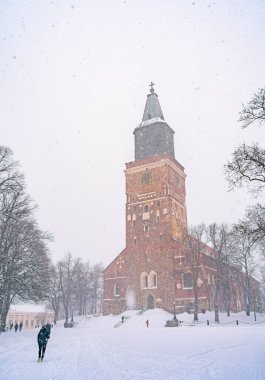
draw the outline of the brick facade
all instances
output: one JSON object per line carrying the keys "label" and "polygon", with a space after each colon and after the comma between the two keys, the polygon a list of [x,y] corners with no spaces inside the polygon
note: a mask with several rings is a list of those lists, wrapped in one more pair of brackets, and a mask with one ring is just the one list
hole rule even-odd
{"label": "brick facade", "polygon": [[[127,309],[145,309],[157,307],[173,312],[174,308],[179,313],[193,308],[194,295],[193,289],[185,284],[184,278],[190,270],[185,251],[185,247],[181,242],[187,231],[187,214],[185,202],[185,174],[183,166],[174,158],[174,146],[172,149],[173,131],[163,122],[157,123],[158,115],[154,115],[150,122],[145,121],[135,130],[136,160],[126,164],[125,174],[126,184],[126,247],[112,262],[104,271],[104,289],[103,314],[118,314]],[[214,264],[214,251],[207,247],[201,257],[201,264],[199,270],[199,309],[212,309],[212,289],[214,284],[216,271]],[[232,285],[233,289],[232,293],[231,310],[240,311],[243,307],[243,295],[235,280]],[[146,108],[152,110],[152,96],[156,95],[151,92],[148,96]],[[151,130],[155,130],[156,136],[160,136],[161,142],[159,147],[159,140],[150,138]],[[220,294],[219,307],[224,307],[224,295]],[[158,98],[154,98],[156,103],[153,109],[157,109]],[[232,267],[228,271],[239,271]],[[148,134],[145,128],[150,128]],[[165,124],[167,129],[164,134]]]}

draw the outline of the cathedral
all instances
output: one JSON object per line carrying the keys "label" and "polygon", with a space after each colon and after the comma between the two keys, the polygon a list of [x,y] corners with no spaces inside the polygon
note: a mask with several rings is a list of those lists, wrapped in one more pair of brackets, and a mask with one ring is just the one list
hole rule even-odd
{"label": "cathedral", "polygon": [[[183,239],[187,234],[187,213],[185,199],[186,192],[185,183],[186,174],[183,166],[175,159],[174,144],[174,131],[165,120],[153,83],[151,83],[144,110],[142,121],[134,130],[135,152],[135,160],[126,164],[125,174],[126,188],[126,247],[109,265],[104,271],[104,293],[102,310],[104,315],[121,313],[128,309],[138,309],[143,310],[155,308],[161,308],[168,311],[179,313],[192,310],[194,306],[194,293],[192,283],[191,269],[185,254]],[[209,247],[205,246],[205,250],[201,258],[198,279],[198,291],[199,311],[212,309],[212,290],[216,277],[216,269],[214,263],[215,252]],[[232,284],[231,310],[241,311],[244,306],[242,291],[235,280]],[[222,299],[219,303],[222,309]]]}

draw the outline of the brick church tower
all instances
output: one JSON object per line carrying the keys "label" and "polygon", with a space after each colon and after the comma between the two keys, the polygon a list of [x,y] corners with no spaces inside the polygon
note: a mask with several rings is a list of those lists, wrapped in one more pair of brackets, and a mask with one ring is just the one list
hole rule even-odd
{"label": "brick church tower", "polygon": [[[182,241],[187,232],[187,215],[185,201],[185,174],[183,166],[175,159],[174,146],[174,132],[164,119],[158,98],[151,83],[151,88],[147,98],[142,121],[134,131],[135,141],[135,161],[127,163],[125,172],[126,184],[126,247],[111,263],[104,271],[104,287],[103,314],[118,314],[127,309],[147,309],[157,307],[170,311],[175,308],[177,312],[185,311],[187,307],[192,305],[194,295],[190,281],[188,264],[185,260],[184,247]],[[206,277],[214,281],[215,268],[210,259],[214,254],[208,246],[207,261],[207,273],[202,261],[200,271],[201,285]],[[200,289],[200,308],[207,308],[207,295]]]}

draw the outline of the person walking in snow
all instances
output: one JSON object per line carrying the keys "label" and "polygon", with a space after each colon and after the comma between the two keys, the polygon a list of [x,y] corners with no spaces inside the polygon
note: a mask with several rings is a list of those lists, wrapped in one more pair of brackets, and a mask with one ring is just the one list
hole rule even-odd
{"label": "person walking in snow", "polygon": [[13,326],[13,322],[11,322],[10,325],[10,332],[12,330]]}
{"label": "person walking in snow", "polygon": [[49,324],[42,326],[42,327],[39,332],[37,338],[39,349],[38,358],[38,362],[43,361],[44,356],[46,348],[47,343],[49,338],[50,338],[50,324]]}
{"label": "person walking in snow", "polygon": [[14,327],[15,331],[16,333],[18,329],[18,323],[16,323]]}
{"label": "person walking in snow", "polygon": [[149,320],[146,320],[146,326],[148,329],[149,325]]}
{"label": "person walking in snow", "polygon": [[124,316],[121,317],[122,323],[124,323]]}
{"label": "person walking in snow", "polygon": [[19,325],[19,329],[21,332],[23,325],[23,323],[21,321]]}

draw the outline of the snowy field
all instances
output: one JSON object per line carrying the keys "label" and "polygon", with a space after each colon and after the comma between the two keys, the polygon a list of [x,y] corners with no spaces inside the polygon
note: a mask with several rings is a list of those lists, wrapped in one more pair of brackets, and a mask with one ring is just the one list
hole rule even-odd
{"label": "snowy field", "polygon": [[[47,346],[46,355],[42,363],[37,363],[37,329],[18,332],[11,331],[0,335],[0,380],[116,380],[122,379],[131,380],[145,379],[160,380],[205,380],[209,379],[236,380],[265,380],[265,323],[249,324],[254,322],[253,316],[245,318],[244,313],[233,315],[229,318],[221,316],[222,324],[218,325],[211,323],[207,327],[206,320],[213,320],[213,314],[199,315],[200,323],[195,326],[189,324],[192,320],[192,315],[182,314],[179,318],[185,322],[182,326],[173,328],[164,328],[167,319],[172,319],[172,315],[160,310],[156,309],[140,314],[136,311],[124,312],[125,322],[121,324],[121,316],[93,317],[87,317],[77,318],[76,328],[66,329],[60,324],[52,329],[51,336]],[[257,322],[264,322],[265,316],[258,316]],[[147,318],[150,324],[148,329],[145,323]],[[239,326],[234,322],[239,319]]]}

